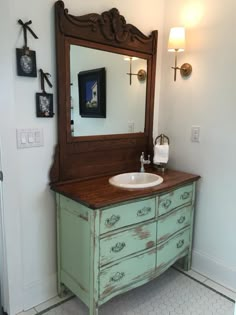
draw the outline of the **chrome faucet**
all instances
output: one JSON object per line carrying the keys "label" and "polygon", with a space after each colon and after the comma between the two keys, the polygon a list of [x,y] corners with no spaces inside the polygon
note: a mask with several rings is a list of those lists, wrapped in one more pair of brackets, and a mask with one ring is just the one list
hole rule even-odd
{"label": "chrome faucet", "polygon": [[141,166],[140,171],[141,172],[145,172],[144,165],[145,164],[150,164],[151,163],[150,159],[150,155],[148,155],[148,159],[146,160],[145,161],[144,153],[143,151],[140,157]]}

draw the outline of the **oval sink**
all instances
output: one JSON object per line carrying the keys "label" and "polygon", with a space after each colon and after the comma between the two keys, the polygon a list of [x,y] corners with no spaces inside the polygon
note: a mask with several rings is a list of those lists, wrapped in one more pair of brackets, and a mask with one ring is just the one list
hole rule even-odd
{"label": "oval sink", "polygon": [[143,188],[152,187],[160,184],[163,182],[163,178],[160,176],[155,174],[149,173],[134,172],[132,173],[125,173],[114,176],[109,179],[109,183],[112,185],[122,188],[130,188],[134,189],[139,188]]}

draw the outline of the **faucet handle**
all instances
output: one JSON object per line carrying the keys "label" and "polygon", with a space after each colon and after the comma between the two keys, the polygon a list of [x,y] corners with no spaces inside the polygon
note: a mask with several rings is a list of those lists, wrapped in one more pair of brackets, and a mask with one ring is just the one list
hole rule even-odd
{"label": "faucet handle", "polygon": [[144,153],[143,151],[140,157],[140,161],[144,161]]}

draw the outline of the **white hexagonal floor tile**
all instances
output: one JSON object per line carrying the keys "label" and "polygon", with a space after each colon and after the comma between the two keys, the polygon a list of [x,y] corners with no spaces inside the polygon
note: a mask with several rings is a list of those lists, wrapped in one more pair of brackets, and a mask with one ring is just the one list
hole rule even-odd
{"label": "white hexagonal floor tile", "polygon": [[[185,315],[234,315],[234,302],[221,294],[214,291],[177,270],[171,268],[163,274],[163,275],[147,284],[116,297],[103,305],[99,309],[99,315]],[[37,314],[52,315],[88,315],[88,308],[77,298],[73,298],[64,303],[49,309],[42,311]]]}

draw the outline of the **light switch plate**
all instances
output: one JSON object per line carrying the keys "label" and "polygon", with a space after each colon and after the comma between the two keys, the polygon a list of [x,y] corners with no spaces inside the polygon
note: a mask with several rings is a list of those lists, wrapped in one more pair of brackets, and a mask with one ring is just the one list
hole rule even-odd
{"label": "light switch plate", "polygon": [[43,129],[16,129],[17,147],[18,149],[36,147],[43,146]]}
{"label": "light switch plate", "polygon": [[200,142],[200,126],[192,126],[191,131],[191,141],[194,142]]}

